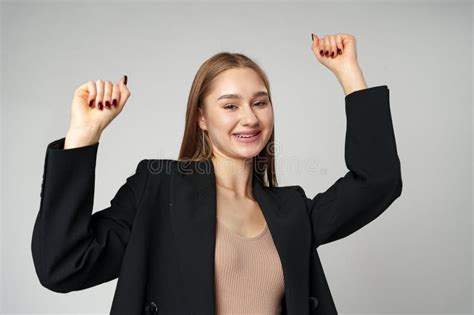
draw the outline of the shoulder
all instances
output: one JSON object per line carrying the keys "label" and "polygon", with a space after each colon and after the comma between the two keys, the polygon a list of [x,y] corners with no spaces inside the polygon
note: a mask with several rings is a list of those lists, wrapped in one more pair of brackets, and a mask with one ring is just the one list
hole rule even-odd
{"label": "shoulder", "polygon": [[285,186],[268,187],[264,187],[269,191],[280,194],[291,193],[298,190],[297,189],[301,186],[295,185],[289,185]]}
{"label": "shoulder", "polygon": [[302,190],[301,186],[297,185],[289,185],[285,186],[269,187],[264,187],[264,188],[268,193],[272,195],[281,202],[292,201],[296,199],[300,199],[302,196]]}

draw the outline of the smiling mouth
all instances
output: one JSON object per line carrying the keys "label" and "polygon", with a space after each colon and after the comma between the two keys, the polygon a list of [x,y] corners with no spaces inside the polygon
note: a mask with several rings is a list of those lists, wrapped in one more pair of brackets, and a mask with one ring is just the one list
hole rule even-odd
{"label": "smiling mouth", "polygon": [[261,132],[262,131],[258,131],[258,132],[252,135],[236,134],[233,135],[237,137],[240,138],[252,138],[260,134]]}
{"label": "smiling mouth", "polygon": [[259,131],[255,134],[251,135],[243,135],[233,134],[233,135],[236,139],[238,141],[242,143],[249,143],[257,141],[258,138],[259,140],[261,133],[261,131]]}

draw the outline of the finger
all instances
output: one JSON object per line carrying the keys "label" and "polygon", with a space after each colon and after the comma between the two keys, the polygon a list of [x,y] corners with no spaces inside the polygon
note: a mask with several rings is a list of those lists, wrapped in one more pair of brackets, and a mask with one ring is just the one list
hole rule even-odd
{"label": "finger", "polygon": [[89,82],[86,82],[75,89],[74,94],[74,96],[77,96],[83,99],[87,99],[87,103],[89,104],[89,107],[91,107],[91,98],[92,100],[91,94],[89,90]]}
{"label": "finger", "polygon": [[105,81],[104,86],[104,98],[103,100],[106,107],[110,109],[111,107],[111,97],[113,85],[114,84],[110,81]]}
{"label": "finger", "polygon": [[112,105],[116,108],[118,107],[118,103],[120,100],[120,89],[118,84],[116,82],[113,86],[112,97]]}
{"label": "finger", "polygon": [[337,56],[337,45],[336,40],[334,35],[331,35],[329,39],[330,43],[330,54],[331,58],[333,58]]}
{"label": "finger", "polygon": [[343,49],[342,38],[340,34],[337,34],[336,37],[336,41],[338,49],[338,55],[341,55],[343,53]]}
{"label": "finger", "polygon": [[344,50],[345,45],[349,42],[351,41],[354,42],[355,45],[356,41],[356,40],[354,36],[347,34],[339,34],[341,35],[343,48]]}
{"label": "finger", "polygon": [[123,109],[122,108],[128,99],[128,98],[130,95],[131,94],[126,85],[128,79],[125,75],[119,82],[120,98],[119,105],[119,109]]}
{"label": "finger", "polygon": [[88,90],[88,95],[89,93],[88,100],[89,107],[95,107],[95,100],[97,93],[96,86],[94,83],[94,81],[90,80],[90,81],[86,83]]}
{"label": "finger", "polygon": [[95,81],[97,92],[96,103],[97,103],[100,110],[103,110],[103,106],[104,88],[104,84],[103,80],[97,80]]}
{"label": "finger", "polygon": [[317,35],[313,33],[314,37],[314,39],[312,43],[312,48],[314,53],[315,53],[317,57],[318,55],[322,57],[323,56],[323,52],[321,46],[321,40]]}
{"label": "finger", "polygon": [[325,37],[322,37],[320,40],[320,54],[322,51],[321,57],[324,57],[325,53]]}
{"label": "finger", "polygon": [[83,84],[76,89],[75,94],[83,98],[83,99],[87,99],[87,103],[90,107],[94,107],[94,102],[96,91],[94,82],[90,80],[90,81],[87,82]]}
{"label": "finger", "polygon": [[324,39],[324,53],[327,58],[329,55],[330,43],[329,38],[327,35]]}
{"label": "finger", "polygon": [[316,34],[312,33],[311,34],[312,37],[311,42],[311,47],[312,49],[316,49],[318,45],[318,38]]}

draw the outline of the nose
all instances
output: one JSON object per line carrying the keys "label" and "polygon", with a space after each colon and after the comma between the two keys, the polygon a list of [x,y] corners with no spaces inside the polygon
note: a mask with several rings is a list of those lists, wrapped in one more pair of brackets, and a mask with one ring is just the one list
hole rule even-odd
{"label": "nose", "polygon": [[242,112],[241,110],[242,115],[241,117],[241,121],[243,125],[253,126],[258,124],[259,121],[257,116],[252,108],[252,105],[248,106],[244,106]]}

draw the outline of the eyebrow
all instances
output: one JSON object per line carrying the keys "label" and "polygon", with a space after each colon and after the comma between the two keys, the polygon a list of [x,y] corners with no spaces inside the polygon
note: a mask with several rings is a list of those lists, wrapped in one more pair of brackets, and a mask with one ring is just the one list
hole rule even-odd
{"label": "eyebrow", "polygon": [[[216,99],[218,100],[225,99],[240,99],[241,97],[240,95],[236,94],[225,94]],[[265,91],[259,91],[255,93],[254,93],[253,97],[264,96],[268,96],[268,93]]]}

